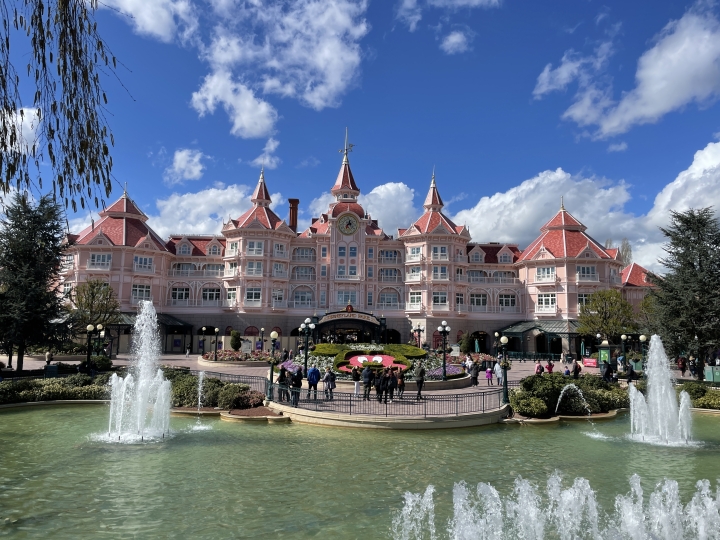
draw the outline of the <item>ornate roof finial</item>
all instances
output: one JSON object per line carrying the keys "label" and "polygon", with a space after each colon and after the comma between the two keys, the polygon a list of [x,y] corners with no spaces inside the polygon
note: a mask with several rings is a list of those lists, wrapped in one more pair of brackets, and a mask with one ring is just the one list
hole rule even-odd
{"label": "ornate roof finial", "polygon": [[354,144],[350,144],[348,141],[348,129],[346,126],[346,131],[344,148],[338,151],[343,153],[344,154],[343,163],[347,162],[348,160],[348,153],[352,151]]}
{"label": "ornate roof finial", "polygon": [[561,194],[561,205],[560,209],[561,211],[565,211],[564,202],[564,198]]}
{"label": "ornate roof finial", "polygon": [[263,163],[261,167],[260,178],[258,179],[264,182],[264,160],[263,158]]}
{"label": "ornate roof finial", "polygon": [[127,182],[125,182],[124,185],[124,189],[123,196],[126,197],[127,197]]}
{"label": "ornate roof finial", "polygon": [[431,187],[432,187],[436,186],[435,181],[435,165],[433,165],[433,168],[431,180]]}

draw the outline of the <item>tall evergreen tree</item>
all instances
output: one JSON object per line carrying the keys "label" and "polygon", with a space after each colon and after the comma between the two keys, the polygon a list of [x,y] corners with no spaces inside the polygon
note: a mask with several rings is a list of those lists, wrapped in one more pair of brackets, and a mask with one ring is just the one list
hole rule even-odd
{"label": "tall evergreen tree", "polygon": [[668,241],[664,248],[667,256],[660,261],[667,269],[665,275],[649,274],[648,279],[656,286],[652,293],[655,301],[655,312],[664,342],[672,354],[693,353],[700,361],[699,377],[703,378],[704,362],[709,352],[720,343],[720,226],[711,208],[703,208],[671,213],[671,221],[669,227],[660,229]]}
{"label": "tall evergreen tree", "polygon": [[18,354],[16,370],[22,370],[24,353],[28,346],[51,344],[58,334],[59,322],[64,313],[61,296],[56,291],[59,265],[63,249],[63,211],[49,196],[42,197],[35,206],[25,195],[16,193],[5,209],[5,214],[0,221],[0,333],[4,343],[13,343],[17,348]]}

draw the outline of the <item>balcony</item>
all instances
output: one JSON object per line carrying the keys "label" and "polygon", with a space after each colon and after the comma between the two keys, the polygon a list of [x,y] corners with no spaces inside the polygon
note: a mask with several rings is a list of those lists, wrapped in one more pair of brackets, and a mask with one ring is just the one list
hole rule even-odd
{"label": "balcony", "polygon": [[314,255],[300,255],[294,254],[291,259],[294,262],[315,262],[316,260],[316,256]]}
{"label": "balcony", "polygon": [[450,307],[449,303],[433,303],[432,306],[432,310],[435,311],[449,311]]}
{"label": "balcony", "polygon": [[421,281],[422,278],[422,274],[418,273],[412,273],[410,274],[406,274],[406,281],[409,282],[417,282]]}
{"label": "balcony", "polygon": [[133,266],[133,271],[137,273],[145,273],[154,274],[155,272],[155,265],[153,264],[142,264],[134,263]]}
{"label": "balcony", "polygon": [[610,284],[618,285],[622,283],[621,282],[620,276],[614,275],[612,276],[610,276],[609,281]]}
{"label": "balcony", "polygon": [[258,249],[256,248],[252,249],[248,248],[245,253],[246,256],[251,257],[262,257],[264,253],[262,248]]}
{"label": "balcony", "polygon": [[275,258],[279,258],[283,259],[287,258],[288,254],[288,252],[286,251],[279,251],[275,250],[273,253],[273,257]]}
{"label": "balcony", "polygon": [[408,302],[406,305],[406,310],[411,311],[420,311],[424,308],[421,302]]}
{"label": "balcony", "polygon": [[520,280],[518,278],[510,277],[494,277],[490,279],[492,279],[492,283],[507,284],[516,284],[514,285],[520,284]]}
{"label": "balcony", "polygon": [[555,305],[548,305],[550,306],[542,305],[536,305],[535,309],[535,313],[551,314],[555,314],[557,311],[557,306]]}
{"label": "balcony", "polygon": [[460,255],[456,255],[454,259],[455,262],[458,263],[465,263],[465,264],[469,263],[468,257],[466,256]]}
{"label": "balcony", "polygon": [[108,261],[109,262],[88,262],[86,268],[88,270],[109,270],[110,268],[110,264],[112,264]]}
{"label": "balcony", "polygon": [[273,270],[272,275],[273,278],[277,278],[286,279],[288,278],[288,272],[286,271],[277,270]]}
{"label": "balcony", "polygon": [[206,307],[219,307],[222,305],[222,301],[219,299],[202,299],[198,305],[200,305]]}
{"label": "balcony", "polygon": [[455,279],[456,282],[460,282],[465,283],[467,282],[467,276],[466,276],[462,274],[456,274]]}
{"label": "balcony", "polygon": [[64,273],[69,272],[74,270],[74,263],[70,262],[71,263],[65,263],[61,264],[59,272]]}
{"label": "balcony", "polygon": [[262,268],[246,268],[244,274],[246,276],[256,277],[260,277],[263,275],[262,272]]}
{"label": "balcony", "polygon": [[423,258],[422,254],[408,254],[405,262],[412,262],[421,261],[424,259]]}
{"label": "balcony", "polygon": [[446,281],[449,279],[449,275],[446,273],[433,273],[431,278],[435,281]]}
{"label": "balcony", "polygon": [[303,300],[296,300],[292,301],[288,301],[288,307],[291,308],[308,309],[312,309],[316,308],[317,304],[315,301]]}
{"label": "balcony", "polygon": [[397,256],[393,257],[384,256],[380,256],[378,259],[379,264],[391,264],[395,265],[400,263],[401,261],[400,260]]}
{"label": "balcony", "polygon": [[490,307],[486,305],[475,305],[471,304],[468,306],[470,312],[490,312],[492,311]]}
{"label": "balcony", "polygon": [[555,274],[547,275],[537,275],[536,273],[534,281],[536,283],[548,283],[555,282],[556,278]]}
{"label": "balcony", "polygon": [[382,302],[378,303],[374,306],[378,309],[387,310],[400,310],[404,309],[404,305],[399,302]]}
{"label": "balcony", "polygon": [[243,307],[248,308],[258,308],[262,307],[262,302],[263,301],[254,299],[250,300],[246,298],[243,302]]}
{"label": "balcony", "polygon": [[222,300],[222,307],[227,308],[235,308],[237,304],[237,300],[234,298],[230,299],[228,299]]}
{"label": "balcony", "polygon": [[493,279],[493,278],[485,276],[468,275],[468,281],[471,283],[491,283]]}
{"label": "balcony", "polygon": [[238,273],[237,271],[237,267],[235,267],[231,268],[225,269],[223,276],[226,277],[236,277]]}
{"label": "balcony", "polygon": [[380,274],[378,278],[380,282],[389,282],[393,283],[400,282],[402,278],[398,275],[392,275]]}
{"label": "balcony", "polygon": [[338,281],[359,281],[361,280],[361,276],[359,275],[336,275],[335,278]]}
{"label": "balcony", "polygon": [[288,305],[288,302],[284,300],[273,300],[272,303],[272,308],[275,309],[286,309]]}
{"label": "balcony", "polygon": [[170,299],[167,301],[167,305],[170,306],[184,306],[186,307],[194,304],[195,303],[188,298],[184,298],[186,299]]}
{"label": "balcony", "polygon": [[225,257],[234,257],[238,255],[238,250],[236,249],[227,249],[225,253]]}
{"label": "balcony", "polygon": [[449,258],[448,254],[441,254],[443,253],[437,254],[433,253],[432,258],[433,261],[439,260],[440,261],[447,261],[450,259]]}
{"label": "balcony", "polygon": [[584,282],[598,282],[599,278],[597,274],[577,274],[577,281]]}
{"label": "balcony", "polygon": [[132,305],[139,305],[141,302],[146,301],[152,302],[154,297],[150,296],[131,296],[130,303]]}
{"label": "balcony", "polygon": [[316,274],[303,274],[293,273],[291,279],[294,281],[298,281],[309,282],[316,281]]}
{"label": "balcony", "polygon": [[520,311],[520,307],[516,305],[517,306],[498,306],[496,310],[497,312],[502,313],[519,313]]}

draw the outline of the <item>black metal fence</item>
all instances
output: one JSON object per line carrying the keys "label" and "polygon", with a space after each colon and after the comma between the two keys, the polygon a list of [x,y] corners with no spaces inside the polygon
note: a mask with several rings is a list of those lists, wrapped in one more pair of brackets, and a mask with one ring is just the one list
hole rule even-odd
{"label": "black metal fence", "polygon": [[362,393],[358,395],[351,393],[333,391],[332,398],[322,390],[310,393],[306,388],[295,389],[273,383],[268,393],[269,398],[276,402],[292,406],[293,399],[297,399],[297,407],[304,410],[353,415],[430,417],[437,416],[456,416],[464,414],[477,413],[498,409],[502,403],[502,387],[482,392],[451,394],[423,394],[420,400],[416,400],[416,394],[410,386],[401,398],[396,393],[391,401],[390,399],[379,401],[374,388],[368,400],[364,399]]}

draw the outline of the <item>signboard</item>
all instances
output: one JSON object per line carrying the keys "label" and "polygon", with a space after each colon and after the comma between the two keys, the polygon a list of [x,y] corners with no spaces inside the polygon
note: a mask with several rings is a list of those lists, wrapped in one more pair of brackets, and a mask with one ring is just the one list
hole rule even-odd
{"label": "signboard", "polygon": [[601,364],[603,362],[610,363],[610,350],[606,348],[601,348],[599,351],[599,360]]}
{"label": "signboard", "polygon": [[590,367],[597,367],[598,363],[598,360],[593,358],[586,357],[582,359],[582,362],[583,366]]}
{"label": "signboard", "polygon": [[452,350],[450,354],[451,357],[459,357],[460,355],[460,346],[458,345],[453,345],[452,348]]}
{"label": "signboard", "polygon": [[181,347],[181,339],[174,339],[173,342],[173,347],[175,348],[177,348]]}
{"label": "signboard", "polygon": [[241,347],[241,351],[244,353],[251,353],[252,351],[252,342],[248,340],[244,340],[242,343]]}
{"label": "signboard", "polygon": [[204,350],[205,341],[204,339],[200,339],[198,343],[198,348],[200,351]]}
{"label": "signboard", "polygon": [[331,313],[324,316],[319,320],[318,324],[322,324],[327,322],[339,320],[345,320],[350,319],[364,321],[369,323],[378,325],[380,324],[376,317],[368,314],[356,312],[337,312],[335,313]]}

